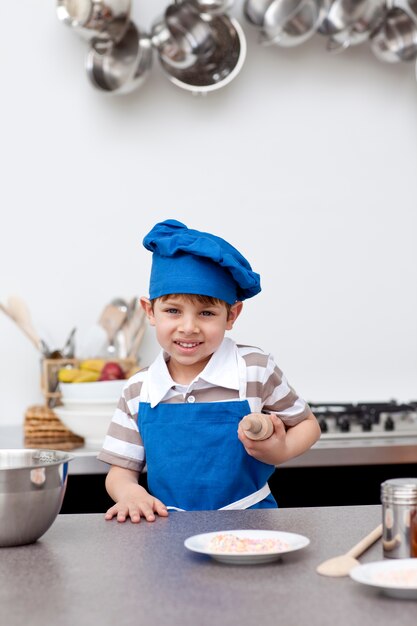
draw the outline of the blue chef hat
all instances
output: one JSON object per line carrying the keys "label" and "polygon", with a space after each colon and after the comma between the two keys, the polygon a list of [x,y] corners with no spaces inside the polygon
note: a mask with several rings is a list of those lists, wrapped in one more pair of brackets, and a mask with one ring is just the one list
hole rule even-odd
{"label": "blue chef hat", "polygon": [[189,229],[177,220],[166,220],[155,225],[143,240],[144,247],[153,252],[149,294],[150,300],[164,295],[185,293],[205,295],[217,298],[231,304],[254,296],[261,291],[259,274],[253,272],[249,262],[231,245],[221,238],[212,234]]}

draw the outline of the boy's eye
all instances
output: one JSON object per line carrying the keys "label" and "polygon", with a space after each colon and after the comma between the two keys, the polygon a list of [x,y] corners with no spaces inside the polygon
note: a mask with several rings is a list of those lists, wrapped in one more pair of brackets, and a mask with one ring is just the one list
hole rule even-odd
{"label": "boy's eye", "polygon": [[202,311],[201,314],[203,316],[208,316],[206,317],[211,316],[215,314],[211,311]]}
{"label": "boy's eye", "polygon": [[166,309],[166,312],[170,314],[178,314],[179,310],[175,308],[168,308],[170,309]]}

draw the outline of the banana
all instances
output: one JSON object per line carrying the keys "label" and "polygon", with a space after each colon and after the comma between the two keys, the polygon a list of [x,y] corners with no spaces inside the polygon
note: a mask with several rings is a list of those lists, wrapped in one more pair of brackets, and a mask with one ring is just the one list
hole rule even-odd
{"label": "banana", "polygon": [[90,370],[94,372],[100,373],[106,362],[104,359],[86,359],[80,362],[79,368],[82,370]]}
{"label": "banana", "polygon": [[78,383],[85,382],[94,382],[99,380],[100,373],[91,371],[79,370],[72,382]]}
{"label": "banana", "polygon": [[77,368],[61,368],[58,372],[58,380],[65,383],[86,382],[93,382],[98,381],[101,372],[97,372],[89,370],[84,370]]}
{"label": "banana", "polygon": [[81,370],[79,370],[75,368],[61,368],[58,372],[58,380],[61,382],[67,383],[74,382],[75,379],[77,375]]}

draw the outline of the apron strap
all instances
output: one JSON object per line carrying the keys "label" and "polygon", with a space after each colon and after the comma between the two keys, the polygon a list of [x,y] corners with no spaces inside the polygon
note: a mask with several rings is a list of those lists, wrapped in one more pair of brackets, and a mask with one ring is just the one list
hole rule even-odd
{"label": "apron strap", "polygon": [[[271,492],[267,482],[262,488],[255,492],[239,500],[235,501],[230,504],[220,508],[219,510],[239,510],[246,509],[256,504],[266,498]],[[182,511],[186,510],[173,506],[167,506],[167,510]]]}
{"label": "apron strap", "polygon": [[230,504],[220,508],[219,510],[237,510],[246,509],[258,503],[267,497],[271,492],[267,482],[262,488],[255,492],[245,497]]}

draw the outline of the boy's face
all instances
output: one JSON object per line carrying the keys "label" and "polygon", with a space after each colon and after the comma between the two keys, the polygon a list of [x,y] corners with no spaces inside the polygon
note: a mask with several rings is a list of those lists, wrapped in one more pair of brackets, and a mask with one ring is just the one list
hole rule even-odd
{"label": "boy's face", "polygon": [[151,325],[155,326],[157,339],[160,345],[171,357],[168,365],[171,375],[178,382],[184,383],[189,382],[202,371],[212,355],[220,345],[227,330],[231,330],[243,306],[241,302],[235,303],[228,314],[225,303],[203,304],[196,300],[173,295],[163,300],[159,298],[155,300],[153,310],[150,301],[146,298],[141,298],[141,302]]}

